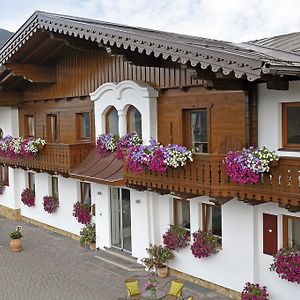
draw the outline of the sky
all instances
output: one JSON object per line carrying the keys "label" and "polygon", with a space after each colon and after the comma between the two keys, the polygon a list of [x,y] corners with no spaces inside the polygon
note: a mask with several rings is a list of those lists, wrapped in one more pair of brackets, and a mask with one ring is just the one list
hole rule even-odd
{"label": "sky", "polygon": [[33,0],[0,0],[0,27],[14,32],[37,10],[89,18],[134,26],[143,27],[198,36],[208,38],[238,42],[245,41],[287,33],[300,31],[300,0],[294,0],[171,0],[88,0],[84,1],[76,0],[53,0],[49,1]]}

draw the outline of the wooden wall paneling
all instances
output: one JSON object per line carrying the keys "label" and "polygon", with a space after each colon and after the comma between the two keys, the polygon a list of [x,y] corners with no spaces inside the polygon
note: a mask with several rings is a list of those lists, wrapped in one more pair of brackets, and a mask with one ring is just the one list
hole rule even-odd
{"label": "wooden wall paneling", "polygon": [[[178,90],[167,91],[160,95],[158,101],[158,129],[159,141],[162,143],[169,143],[170,122],[172,122],[173,138],[173,143],[182,143],[184,142],[182,137],[186,129],[182,119],[183,110],[188,109],[207,108],[209,113],[209,118],[210,128],[208,133],[210,137],[209,145],[211,153],[220,153],[219,149],[222,149],[222,154],[226,154],[229,149],[238,151],[240,147],[245,145],[245,129],[244,92],[240,91],[232,91],[228,92],[216,91],[208,91],[202,88],[192,88],[186,92]],[[226,145],[225,149],[219,147],[220,143]]]}

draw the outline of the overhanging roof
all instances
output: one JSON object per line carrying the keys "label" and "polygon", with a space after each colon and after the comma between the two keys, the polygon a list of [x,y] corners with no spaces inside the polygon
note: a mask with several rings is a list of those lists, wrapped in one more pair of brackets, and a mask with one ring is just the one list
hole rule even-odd
{"label": "overhanging roof", "polygon": [[209,65],[213,72],[221,71],[226,75],[232,72],[236,78],[246,77],[250,82],[262,77],[264,68],[271,65],[278,66],[284,70],[283,74],[290,75],[298,75],[298,69],[300,65],[297,61],[285,60],[275,53],[270,54],[259,50],[259,45],[257,49],[253,49],[247,44],[239,44],[185,35],[135,27],[99,21],[88,19],[36,11],[27,21],[0,50],[0,64],[7,62],[26,42],[35,32],[43,30],[51,32],[56,32],[67,36],[71,36],[96,42],[100,45],[113,46],[152,55],[184,64],[188,63],[193,67],[200,67],[205,70]]}
{"label": "overhanging roof", "polygon": [[114,153],[110,153],[102,158],[97,152],[94,148],[87,157],[77,166],[70,172],[70,177],[85,181],[93,182],[103,184],[118,186],[124,185],[123,178],[123,161],[116,158]]}

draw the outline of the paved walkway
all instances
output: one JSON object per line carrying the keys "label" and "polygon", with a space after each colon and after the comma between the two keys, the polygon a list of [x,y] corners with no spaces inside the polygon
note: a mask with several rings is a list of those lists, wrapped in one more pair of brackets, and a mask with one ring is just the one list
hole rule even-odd
{"label": "paved walkway", "polygon": [[[115,300],[126,295],[125,291],[124,282],[125,278],[131,277],[133,274],[101,261],[94,257],[95,253],[79,246],[79,242],[70,239],[45,230],[32,225],[21,222],[16,222],[0,217],[0,300],[9,300],[54,300],[58,299],[67,300],[97,300]],[[227,298],[200,286],[196,286],[186,283],[185,294],[190,294],[199,300],[227,300]],[[7,235],[15,229],[16,224],[23,227],[22,233],[23,251],[16,253],[11,252],[9,248],[10,239]],[[145,274],[135,274],[142,276]]]}

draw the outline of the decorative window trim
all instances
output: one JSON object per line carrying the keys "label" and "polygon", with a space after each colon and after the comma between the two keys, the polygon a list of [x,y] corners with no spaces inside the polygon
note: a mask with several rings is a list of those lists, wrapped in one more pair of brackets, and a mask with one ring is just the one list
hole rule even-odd
{"label": "decorative window trim", "polygon": [[289,144],[287,141],[287,120],[288,122],[287,113],[287,108],[290,107],[300,107],[300,102],[288,102],[286,103],[282,103],[282,144],[282,148],[284,148],[280,150],[285,150],[300,151],[300,144]]}

